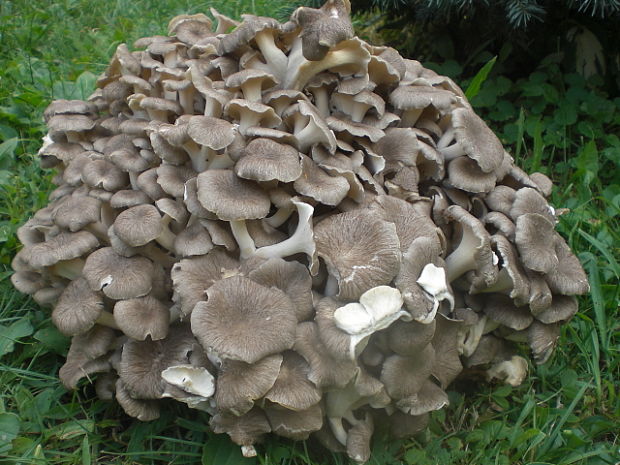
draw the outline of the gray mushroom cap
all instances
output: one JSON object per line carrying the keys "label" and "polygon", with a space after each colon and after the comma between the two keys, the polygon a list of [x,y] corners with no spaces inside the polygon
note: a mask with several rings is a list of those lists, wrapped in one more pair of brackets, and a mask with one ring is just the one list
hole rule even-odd
{"label": "gray mushroom cap", "polygon": [[523,263],[528,269],[544,273],[551,273],[557,269],[559,261],[555,251],[555,244],[554,225],[544,216],[537,213],[527,213],[519,216],[516,221],[515,242]]}
{"label": "gray mushroom cap", "polygon": [[54,324],[63,334],[71,336],[84,333],[91,329],[95,324],[103,311],[104,305],[101,293],[93,291],[84,278],[79,278],[69,283],[62,293],[52,313],[52,320]]}
{"label": "gray mushroom cap", "polygon": [[332,216],[316,224],[314,231],[318,255],[325,261],[331,275],[338,279],[338,297],[355,301],[366,291],[374,287],[389,283],[395,276],[400,266],[400,244],[394,225],[378,218],[369,211],[343,213]]}
{"label": "gray mushroom cap", "polygon": [[249,363],[253,363],[266,356],[292,347],[294,343],[295,329],[297,324],[292,301],[279,289],[262,286],[246,278],[235,276],[215,282],[207,291],[207,301],[196,304],[191,316],[192,330],[206,350],[212,350],[224,357]]}
{"label": "gray mushroom cap", "polygon": [[294,311],[299,321],[304,321],[311,317],[314,311],[311,291],[312,285],[312,279],[306,267],[298,262],[292,261],[286,261],[280,258],[270,258],[249,273],[248,276],[251,280],[261,285],[268,287],[275,287],[283,291],[290,298],[294,305]]}
{"label": "gray mushroom cap", "polygon": [[178,262],[172,267],[171,275],[177,300],[180,300],[182,315],[189,315],[198,301],[206,300],[206,290],[216,282],[222,279],[226,273],[230,273],[238,267],[239,263],[228,255],[222,249],[216,248],[202,256],[183,259]]}
{"label": "gray mushroom cap", "polygon": [[294,185],[295,190],[302,195],[310,197],[326,205],[334,206],[339,204],[346,196],[349,191],[349,183],[344,177],[338,176],[332,176],[325,171],[320,167],[310,158],[305,155],[301,155],[302,160],[303,174],[295,180]]}
{"label": "gray mushroom cap", "polygon": [[61,233],[45,241],[28,247],[23,252],[25,260],[35,269],[52,266],[62,261],[68,261],[80,257],[89,252],[99,245],[99,242],[95,236],[87,231],[81,231],[74,233]]}
{"label": "gray mushroom cap", "polygon": [[129,208],[118,215],[114,223],[114,231],[117,236],[128,245],[134,247],[142,246],[155,239],[162,233],[164,226],[161,215],[155,206],[151,204],[145,204]]}
{"label": "gray mushroom cap", "polygon": [[102,290],[107,297],[118,300],[134,298],[143,296],[151,292],[154,269],[152,261],[144,257],[133,257],[129,258],[119,255],[110,247],[105,247],[91,253],[87,259],[83,269],[83,274],[90,286],[95,291]]}
{"label": "gray mushroom cap", "polygon": [[282,144],[267,138],[257,138],[248,143],[244,150],[244,155],[235,165],[234,172],[241,178],[259,181],[270,181],[275,180],[286,183],[294,181],[300,177],[302,173],[298,151],[290,145]]}
{"label": "gray mushroom cap", "polygon": [[287,409],[295,411],[301,411],[306,410],[320,402],[321,398],[321,392],[308,378],[309,367],[306,361],[299,355],[294,352],[290,351],[284,353],[284,359],[278,376],[273,386],[264,396],[264,398]]}
{"label": "gray mushroom cap", "polygon": [[295,351],[304,357],[310,367],[308,374],[308,379],[314,383],[318,388],[343,387],[354,377],[357,371],[357,366],[355,362],[349,359],[335,358],[323,343],[319,335],[319,330],[316,323],[312,322],[303,322],[298,325],[296,333],[296,339],[294,347]]}
{"label": "gray mushroom cap", "polygon": [[329,0],[319,9],[314,9],[305,7],[301,7],[296,10],[291,19],[301,26],[302,30],[301,34],[303,55],[307,60],[314,61],[322,60],[328,52],[330,48],[342,41],[353,37],[354,33],[349,17],[350,9],[350,4],[348,0]]}
{"label": "gray mushroom cap", "polygon": [[200,174],[197,179],[198,195],[199,202],[208,210],[216,214],[221,219],[230,221],[244,219],[256,219],[265,217],[269,213],[270,205],[269,197],[262,189],[252,182],[238,178],[233,171],[214,169]]}
{"label": "gray mushroom cap", "polygon": [[160,301],[150,296],[120,301],[115,304],[114,309],[114,319],[120,330],[125,334],[133,339],[144,341],[148,336],[154,341],[163,339],[167,336],[170,322],[170,313],[168,308]]}
{"label": "gray mushroom cap", "polygon": [[229,412],[239,416],[249,412],[254,405],[255,401],[263,397],[273,386],[280,372],[283,358],[281,354],[274,354],[266,357],[252,364],[233,360],[224,360],[220,369],[217,380],[215,400],[219,410],[223,412]]}

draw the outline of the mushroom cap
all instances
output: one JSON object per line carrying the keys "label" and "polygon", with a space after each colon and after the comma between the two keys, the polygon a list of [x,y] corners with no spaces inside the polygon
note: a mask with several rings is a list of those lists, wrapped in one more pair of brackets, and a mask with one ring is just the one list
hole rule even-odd
{"label": "mushroom cap", "polygon": [[101,293],[93,291],[84,278],[78,278],[69,283],[62,293],[52,313],[52,320],[55,326],[64,334],[70,336],[85,333],[94,326],[104,307],[104,303]]}
{"label": "mushroom cap", "polygon": [[155,239],[162,233],[164,226],[161,215],[156,207],[151,204],[144,204],[129,208],[121,212],[117,217],[113,225],[116,236],[129,246],[134,247],[142,246]]}
{"label": "mushroom cap", "polygon": [[569,321],[578,311],[578,304],[577,300],[574,296],[554,295],[550,306],[541,312],[537,313],[535,319],[545,324],[550,324]]}
{"label": "mushroom cap", "polygon": [[253,182],[238,178],[233,171],[214,169],[199,174],[197,179],[198,199],[205,209],[216,214],[220,219],[231,221],[245,219],[258,219],[267,216],[271,205],[268,194]]}
{"label": "mushroom cap", "polygon": [[272,429],[263,410],[258,407],[255,407],[241,416],[219,412],[212,416],[209,421],[209,425],[216,434],[227,433],[230,437],[232,441],[241,446],[251,446],[260,440],[264,434],[269,433]]}
{"label": "mushroom cap", "polygon": [[167,338],[157,341],[148,340],[141,341],[130,339],[123,346],[118,372],[121,379],[132,397],[142,399],[157,399],[162,397],[169,384],[161,376],[162,371],[172,366],[185,365],[190,364],[190,354],[200,350],[187,325],[171,327]]}
{"label": "mushroom cap", "polygon": [[515,242],[523,263],[528,269],[544,273],[549,274],[557,270],[559,262],[555,249],[555,245],[554,224],[549,221],[546,217],[537,213],[527,213],[519,216],[516,221],[515,238]]}
{"label": "mushroom cap", "polygon": [[398,355],[392,355],[386,358],[381,369],[381,381],[384,385],[389,396],[396,401],[414,396],[422,389],[422,387],[431,374],[432,369],[435,359],[435,350],[432,345],[428,344],[413,356],[405,357]]}
{"label": "mushroom cap", "polygon": [[587,277],[578,259],[573,253],[568,245],[565,241],[559,234],[555,233],[555,251],[558,261],[558,266],[554,271],[546,275],[545,278],[550,289],[554,293],[566,295],[581,295],[589,292],[590,288]]}
{"label": "mushroom cap", "polygon": [[129,299],[143,296],[151,292],[154,270],[152,261],[146,258],[137,256],[129,258],[119,255],[110,247],[105,247],[94,252],[89,255],[82,271],[92,290],[97,291],[102,290],[107,297],[117,300]]}
{"label": "mushroom cap", "polygon": [[244,155],[235,165],[234,171],[238,177],[258,181],[266,181],[277,180],[284,183],[294,181],[300,177],[302,173],[298,151],[290,145],[282,144],[267,138],[257,138],[248,143],[243,151]]}
{"label": "mushroom cap", "polygon": [[435,331],[436,324],[434,320],[427,324],[424,324],[413,320],[407,322],[400,320],[393,323],[387,330],[387,340],[389,349],[402,357],[409,357],[417,355],[422,349],[432,341]]}
{"label": "mushroom cap", "polygon": [[349,190],[349,183],[344,177],[331,175],[326,172],[307,156],[301,154],[303,174],[294,181],[294,188],[298,193],[312,198],[323,204],[334,206],[339,204],[346,196]]}
{"label": "mushroom cap", "polygon": [[456,108],[452,113],[452,124],[455,129],[456,140],[460,143],[467,156],[476,161],[480,168],[485,173],[490,173],[499,169],[502,164],[504,157],[504,150],[502,144],[494,133],[484,122],[484,121],[469,108]]}
{"label": "mushroom cap", "polygon": [[273,386],[279,374],[283,359],[282,354],[273,354],[251,364],[233,360],[225,360],[218,374],[215,398],[218,409],[223,412],[229,412],[239,416],[244,414],[251,410],[254,405],[254,401],[263,397]]}
{"label": "mushroom cap", "polygon": [[309,367],[306,361],[299,355],[294,352],[290,351],[284,353],[284,357],[279,374],[273,386],[264,396],[264,398],[287,409],[295,411],[305,410],[320,402],[321,398],[321,392],[308,378]]}
{"label": "mushroom cap", "polygon": [[142,341],[149,337],[154,341],[163,339],[167,336],[170,322],[170,313],[167,307],[160,301],[148,295],[138,298],[125,300],[117,302],[114,307],[114,319],[120,330],[126,335],[133,339]]}
{"label": "mushroom cap", "polygon": [[448,173],[448,178],[451,185],[462,190],[473,193],[482,193],[489,192],[495,187],[496,179],[494,172],[486,173],[481,169],[475,160],[465,156],[461,156],[456,158],[448,163],[447,169]]}
{"label": "mushroom cap", "polygon": [[180,299],[181,307],[181,311],[183,315],[189,315],[198,301],[206,300],[206,290],[216,282],[223,278],[225,274],[230,272],[238,267],[239,263],[228,255],[221,248],[215,248],[204,255],[181,260],[174,265],[170,273],[177,299]]}
{"label": "mushroom cap", "polygon": [[92,197],[65,197],[61,203],[53,209],[53,220],[59,227],[68,229],[72,232],[79,231],[87,225],[99,221],[101,213],[102,202]]}
{"label": "mushroom cap", "polygon": [[493,294],[486,298],[486,304],[484,308],[485,314],[492,320],[517,331],[525,329],[533,322],[533,318],[527,307],[517,307],[509,297],[502,294]]}
{"label": "mushroom cap", "polygon": [[319,257],[323,258],[331,275],[337,278],[339,288],[337,297],[355,301],[366,291],[377,286],[388,284],[396,275],[400,266],[400,245],[394,224],[382,220],[368,210],[350,212],[333,215],[318,223],[314,229],[315,240]]}
{"label": "mushroom cap", "polygon": [[308,363],[310,368],[307,376],[309,380],[315,384],[318,388],[343,387],[354,377],[357,371],[357,367],[355,362],[348,359],[334,358],[331,353],[325,346],[319,336],[319,330],[316,323],[312,322],[302,322],[297,327],[295,344],[293,349],[302,356]]}
{"label": "mushroom cap", "polygon": [[314,61],[322,60],[333,46],[340,42],[353,37],[354,33],[349,16],[350,12],[350,5],[349,0],[329,0],[319,9],[300,7],[294,13],[291,19],[301,26],[302,51],[303,55],[307,60]]}
{"label": "mushroom cap", "polygon": [[415,109],[423,109],[431,105],[441,112],[447,112],[456,101],[455,95],[451,92],[428,86],[419,86],[399,86],[390,94],[389,99],[390,103],[396,108],[400,110]]}
{"label": "mushroom cap", "polygon": [[286,261],[280,258],[270,258],[249,273],[248,276],[251,280],[263,286],[277,288],[281,290],[290,298],[294,305],[294,310],[298,320],[303,321],[309,319],[314,313],[312,295],[312,279],[308,271],[307,267],[296,261]]}
{"label": "mushroom cap", "polygon": [[187,125],[187,133],[189,137],[197,143],[215,150],[220,150],[229,146],[233,141],[235,137],[235,129],[233,125],[227,121],[222,119],[209,116],[192,116]]}
{"label": "mushroom cap", "polygon": [[207,291],[207,301],[196,304],[191,317],[192,330],[206,350],[212,350],[224,357],[249,363],[253,363],[268,355],[293,347],[297,322],[292,301],[283,292],[276,288],[267,288],[241,276],[234,276],[217,281]]}
{"label": "mushroom cap", "polygon": [[120,378],[116,382],[115,390],[116,392],[115,397],[117,401],[121,406],[127,415],[136,418],[141,421],[152,421],[158,418],[160,413],[159,404],[152,400],[146,400],[136,399],[132,397],[126,386]]}
{"label": "mushroom cap", "polygon": [[80,257],[89,252],[98,246],[99,242],[95,236],[87,231],[80,231],[75,233],[63,232],[43,242],[27,247],[24,251],[24,258],[33,268],[38,269],[54,265],[59,262],[71,260]]}
{"label": "mushroom cap", "polygon": [[[459,332],[463,326],[463,322],[456,320],[452,320],[438,313],[436,320],[436,329],[431,343],[435,351],[435,362],[432,368],[432,375],[439,381],[442,388],[446,388],[458,375],[462,371],[463,367],[460,360],[457,342]],[[416,413],[410,412],[412,414],[417,414],[425,412]]]}
{"label": "mushroom cap", "polygon": [[264,409],[272,429],[274,433],[284,437],[296,440],[300,440],[307,439],[312,432],[320,430],[323,424],[323,412],[320,404],[316,404],[305,410],[295,411],[278,407],[274,405]]}

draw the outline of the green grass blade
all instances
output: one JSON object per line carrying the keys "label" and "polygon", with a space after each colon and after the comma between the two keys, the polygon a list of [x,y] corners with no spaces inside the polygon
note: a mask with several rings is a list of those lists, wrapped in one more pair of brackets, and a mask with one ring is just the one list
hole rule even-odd
{"label": "green grass blade", "polygon": [[560,435],[563,427],[566,422],[575,409],[577,405],[584,395],[587,389],[592,386],[588,383],[582,386],[575,397],[563,413],[559,420],[555,425],[551,433],[543,443],[536,456],[542,460],[547,453],[552,449],[557,439]]}
{"label": "green grass blade", "polygon": [[495,56],[484,65],[478,72],[474,77],[464,93],[469,101],[474,98],[479,92],[482,84],[485,82],[497,59],[497,56]]}
{"label": "green grass blade", "polygon": [[577,229],[578,233],[587,241],[601,253],[605,258],[607,262],[610,266],[610,269],[614,272],[616,279],[620,279],[620,265],[618,262],[609,250],[608,246],[605,245],[597,239],[581,229]]}

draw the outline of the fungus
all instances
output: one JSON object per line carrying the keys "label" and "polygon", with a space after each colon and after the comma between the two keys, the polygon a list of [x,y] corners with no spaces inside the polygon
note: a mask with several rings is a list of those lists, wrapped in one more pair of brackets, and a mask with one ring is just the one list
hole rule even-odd
{"label": "fungus", "polygon": [[164,397],[208,412],[212,431],[228,434],[246,456],[257,456],[256,444],[269,432],[296,440],[315,435],[322,443],[360,463],[370,460],[370,437],[384,422],[394,436],[406,437],[426,429],[430,412],[448,405],[446,390],[466,366],[487,379],[518,385],[527,377],[527,361],[517,354],[521,343],[529,344],[535,364],[550,359],[564,323],[577,312],[576,296],[589,291],[586,275],[564,239],[554,230],[560,213],[547,203],[553,184],[544,174],[523,172],[476,113],[458,85],[387,47],[371,45],[354,36],[348,0],[328,0],[320,9],[298,8],[287,23],[246,14],[240,23],[211,10],[217,26],[204,14],[178,16],[169,22],[169,35],[138,39],[135,53],[121,43],[89,100],[52,102],[43,115],[50,129],[39,152],[43,167],[58,169],[48,204],[17,230],[24,248],[13,258],[11,282],[41,305],[52,306],[51,321],[73,341],[58,377],[69,390],[95,378],[96,393],[105,399],[115,398],[127,414],[145,422],[157,418]]}

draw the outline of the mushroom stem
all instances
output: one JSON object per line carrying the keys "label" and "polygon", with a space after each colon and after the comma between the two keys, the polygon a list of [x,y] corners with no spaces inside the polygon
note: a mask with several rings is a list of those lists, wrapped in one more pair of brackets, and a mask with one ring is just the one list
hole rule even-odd
{"label": "mushroom stem", "polygon": [[300,253],[305,253],[312,259],[316,249],[313,236],[312,221],[311,221],[314,208],[308,204],[303,202],[292,200],[298,211],[298,223],[297,228],[291,237],[279,243],[257,249],[255,255],[264,258],[280,258]]}
{"label": "mushroom stem", "polygon": [[281,49],[280,49],[275,45],[273,33],[267,30],[264,30],[257,33],[254,38],[262,54],[272,71],[279,81],[283,80],[287,71],[288,58]]}
{"label": "mushroom stem", "polygon": [[262,98],[261,97],[261,84],[259,80],[253,81],[252,80],[245,83],[241,86],[242,90],[245,100],[256,102],[261,102]]}
{"label": "mushroom stem", "polygon": [[437,143],[437,149],[441,150],[449,146],[450,142],[454,141],[454,134],[455,132],[454,128],[449,128],[444,132],[440,138]]}
{"label": "mushroom stem", "polygon": [[339,290],[338,281],[338,280],[335,276],[330,273],[328,273],[327,281],[326,282],[324,291],[324,295],[327,296],[333,296],[337,294]]}
{"label": "mushroom stem", "polygon": [[330,117],[329,100],[329,95],[326,88],[322,87],[310,90],[314,97],[314,104],[318,110],[319,114],[324,118]]}
{"label": "mushroom stem", "polygon": [[128,174],[129,174],[130,184],[133,190],[135,191],[139,191],[140,189],[137,182],[138,173],[134,171],[129,171]]}
{"label": "mushroom stem", "polygon": [[264,219],[263,221],[270,226],[276,228],[284,224],[293,212],[294,210],[293,206],[280,207],[277,212],[270,217]]}
{"label": "mushroom stem", "polygon": [[413,127],[419,118],[422,113],[424,109],[419,109],[413,108],[404,111],[401,117],[400,127]]}
{"label": "mushroom stem", "polygon": [[246,259],[250,257],[256,253],[256,248],[254,242],[247,229],[247,226],[245,220],[237,220],[233,221],[230,221],[231,230],[234,237],[239,247],[240,251],[240,259]]}
{"label": "mushroom stem", "polygon": [[98,318],[97,317],[96,324],[97,324],[118,330],[119,328],[114,318],[113,314],[107,311],[102,311]]}
{"label": "mushroom stem", "polygon": [[234,166],[234,162],[227,153],[218,154],[213,151],[209,156],[209,160],[208,160],[206,169],[226,169],[230,168]]}
{"label": "mushroom stem", "polygon": [[163,247],[169,251],[174,252],[174,243],[176,236],[169,228],[169,224],[172,219],[169,215],[165,215],[162,219],[163,227],[161,234],[154,240],[157,242]]}
{"label": "mushroom stem", "polygon": [[468,271],[475,268],[475,263],[474,254],[479,242],[473,232],[467,227],[463,225],[463,237],[457,248],[445,259],[448,283],[453,281]]}
{"label": "mushroom stem", "polygon": [[242,447],[241,445],[241,450],[243,457],[249,458],[257,456],[257,452],[254,446],[252,445],[243,445]]}
{"label": "mushroom stem", "polygon": [[81,276],[82,272],[85,262],[85,260],[80,258],[75,258],[75,259],[59,261],[49,269],[55,274],[70,280],[74,280]]}
{"label": "mushroom stem", "polygon": [[455,143],[439,150],[443,156],[445,161],[449,161],[456,158],[460,156],[466,155],[464,150],[460,143]]}

